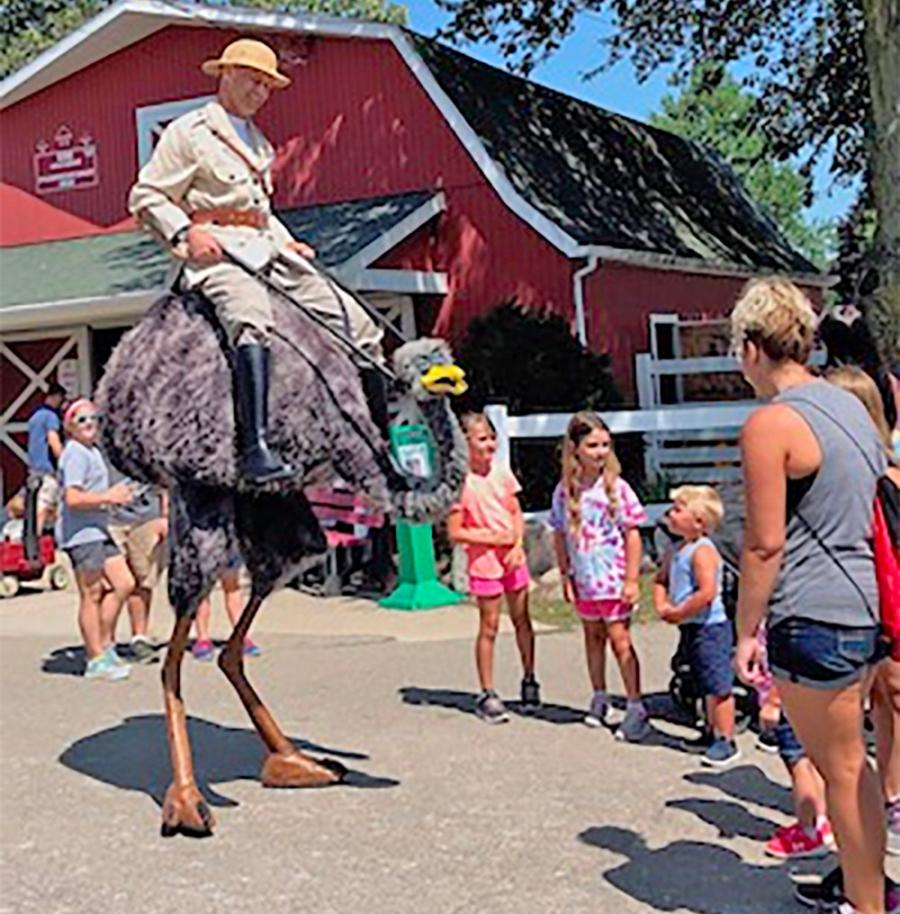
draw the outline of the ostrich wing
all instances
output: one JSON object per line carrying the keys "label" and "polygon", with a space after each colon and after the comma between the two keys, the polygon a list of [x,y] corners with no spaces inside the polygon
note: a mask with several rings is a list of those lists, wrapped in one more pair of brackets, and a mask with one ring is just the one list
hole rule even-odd
{"label": "ostrich wing", "polygon": [[[172,295],[157,301],[138,325],[124,336],[110,358],[97,391],[98,404],[105,415],[104,446],[111,461],[129,476],[166,485],[182,480],[233,490],[243,488],[236,464],[235,429],[229,347],[207,301],[196,294]],[[349,357],[294,307],[273,298],[276,333],[272,341],[273,373],[270,388],[270,442],[281,457],[297,469],[296,477],[270,485],[270,491],[296,492],[315,480],[340,477],[382,505],[388,506],[385,448],[369,414],[356,369]]]}

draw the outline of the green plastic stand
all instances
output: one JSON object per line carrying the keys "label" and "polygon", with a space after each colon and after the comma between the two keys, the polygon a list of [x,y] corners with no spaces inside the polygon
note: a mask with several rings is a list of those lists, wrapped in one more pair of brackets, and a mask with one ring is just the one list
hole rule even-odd
{"label": "green plastic stand", "polygon": [[[433,541],[432,525],[428,523],[413,523],[401,520],[395,525],[400,559],[399,584],[391,594],[378,603],[385,608],[409,611],[427,610],[461,603],[464,597],[440,583],[437,578]],[[395,454],[404,468],[419,475],[427,475],[433,465],[433,444],[427,429],[422,425],[402,424],[392,426],[390,430],[391,443]]]}
{"label": "green plastic stand", "polygon": [[399,520],[396,525],[396,531],[400,561],[400,581],[394,592],[380,601],[379,605],[385,608],[409,611],[426,610],[460,603],[465,598],[437,581],[431,523],[415,524]]}

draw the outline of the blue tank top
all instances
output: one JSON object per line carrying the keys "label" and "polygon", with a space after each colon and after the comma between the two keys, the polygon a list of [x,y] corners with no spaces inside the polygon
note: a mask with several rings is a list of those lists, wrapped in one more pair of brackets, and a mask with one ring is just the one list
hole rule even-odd
{"label": "blue tank top", "polygon": [[[671,560],[669,576],[669,595],[672,604],[677,606],[697,591],[698,587],[693,567],[693,555],[701,545],[707,545],[716,550],[715,544],[707,537],[701,537],[695,541],[686,543],[677,548]],[[705,626],[723,623],[728,621],[722,596],[722,564],[720,559],[716,577],[716,594],[708,608],[680,624],[685,625],[698,625]]]}

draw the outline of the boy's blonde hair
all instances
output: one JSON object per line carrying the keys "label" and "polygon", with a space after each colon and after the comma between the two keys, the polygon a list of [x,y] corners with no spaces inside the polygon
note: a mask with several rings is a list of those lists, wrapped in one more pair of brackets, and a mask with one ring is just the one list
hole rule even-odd
{"label": "boy's blonde hair", "polygon": [[753,342],[774,362],[789,360],[805,365],[812,351],[817,324],[817,315],[809,299],[795,284],[780,277],[750,280],[744,287],[731,313],[731,349],[739,358],[746,342]]}
{"label": "boy's blonde hair", "polygon": [[684,485],[670,491],[670,498],[673,502],[682,504],[690,511],[705,522],[707,531],[715,530],[720,524],[724,516],[724,505],[718,493],[713,487],[706,485]]}
{"label": "boy's blonde hair", "polygon": [[854,395],[862,402],[873,421],[888,453],[892,453],[892,438],[885,413],[883,400],[877,386],[872,378],[860,368],[853,366],[842,366],[831,370],[826,373],[826,380]]}

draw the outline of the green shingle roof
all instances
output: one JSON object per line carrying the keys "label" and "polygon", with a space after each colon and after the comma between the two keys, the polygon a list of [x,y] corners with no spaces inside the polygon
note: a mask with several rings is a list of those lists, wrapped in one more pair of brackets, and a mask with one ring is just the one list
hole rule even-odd
{"label": "green shingle roof", "polygon": [[[81,299],[110,298],[118,295],[160,289],[165,283],[172,261],[162,246],[144,232],[130,231],[60,241],[0,248],[0,309]],[[433,191],[418,192],[298,208],[279,213],[280,217],[295,236],[312,245],[325,266],[335,266],[344,262],[426,203],[435,195]]]}

